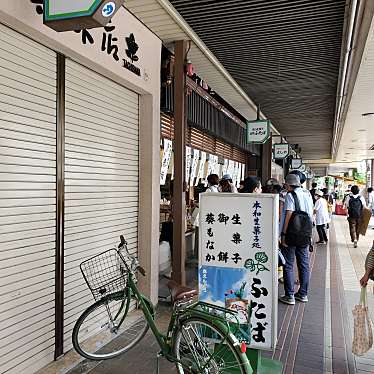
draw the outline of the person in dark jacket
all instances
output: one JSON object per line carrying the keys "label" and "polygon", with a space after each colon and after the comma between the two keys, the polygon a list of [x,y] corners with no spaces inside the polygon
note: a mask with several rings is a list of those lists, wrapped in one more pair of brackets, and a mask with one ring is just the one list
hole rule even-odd
{"label": "person in dark jacket", "polygon": [[243,188],[239,191],[242,193],[261,193],[262,191],[261,181],[256,177],[250,176],[246,178],[245,179]]}
{"label": "person in dark jacket", "polygon": [[313,182],[315,183],[312,183],[312,190],[311,188],[310,193],[312,197],[313,201],[313,205],[314,205],[316,201],[315,194],[316,190],[317,192],[317,183]]}

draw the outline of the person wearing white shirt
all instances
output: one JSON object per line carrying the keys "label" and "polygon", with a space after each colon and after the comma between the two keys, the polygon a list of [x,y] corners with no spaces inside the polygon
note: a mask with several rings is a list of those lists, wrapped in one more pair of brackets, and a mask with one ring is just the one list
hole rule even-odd
{"label": "person wearing white shirt", "polygon": [[327,244],[328,240],[326,232],[326,226],[330,221],[330,217],[329,215],[327,201],[323,197],[323,192],[318,189],[315,193],[315,198],[316,200],[314,208],[315,219],[317,231],[319,236],[319,240],[316,244]]}
{"label": "person wearing white shirt", "polygon": [[354,248],[357,248],[357,244],[359,239],[359,225],[362,215],[363,210],[366,206],[366,202],[364,197],[360,195],[360,191],[358,186],[355,185],[351,187],[351,194],[346,197],[344,205],[348,212],[348,218],[351,240],[354,244]]}
{"label": "person wearing white shirt", "polygon": [[218,186],[219,188],[219,176],[216,174],[210,174],[207,178],[208,183],[208,187],[206,191],[207,192],[211,192],[218,193],[219,191]]}

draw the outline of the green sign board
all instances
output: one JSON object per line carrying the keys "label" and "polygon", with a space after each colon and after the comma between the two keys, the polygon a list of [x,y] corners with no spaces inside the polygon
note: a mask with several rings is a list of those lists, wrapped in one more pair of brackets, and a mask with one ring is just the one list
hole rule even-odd
{"label": "green sign board", "polygon": [[44,0],[44,23],[50,27],[57,31],[71,31],[105,26],[123,4],[124,0]]}
{"label": "green sign board", "polygon": [[257,120],[253,121],[247,121],[247,143],[264,144],[269,139],[270,135],[270,121],[268,120]]}

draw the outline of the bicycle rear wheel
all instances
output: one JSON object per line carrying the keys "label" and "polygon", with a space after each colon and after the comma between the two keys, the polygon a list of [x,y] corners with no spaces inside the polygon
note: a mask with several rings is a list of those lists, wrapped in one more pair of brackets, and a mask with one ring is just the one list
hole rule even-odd
{"label": "bicycle rear wheel", "polygon": [[245,354],[241,352],[239,342],[229,331],[225,331],[221,326],[216,325],[210,321],[199,318],[191,317],[182,322],[179,327],[174,336],[174,341],[173,352],[178,361],[176,365],[179,374],[235,374],[251,374],[252,370]]}
{"label": "bicycle rear wheel", "polygon": [[136,299],[129,297],[129,292],[124,291],[109,295],[90,306],[79,318],[74,326],[72,338],[74,348],[83,357],[93,360],[103,360],[112,358],[126,352],[136,345],[145,335],[149,327],[147,322],[141,309],[136,308]]}

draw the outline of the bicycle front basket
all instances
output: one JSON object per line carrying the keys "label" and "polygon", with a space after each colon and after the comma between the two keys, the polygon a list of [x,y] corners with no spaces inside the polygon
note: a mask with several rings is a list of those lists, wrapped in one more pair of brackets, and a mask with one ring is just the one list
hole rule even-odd
{"label": "bicycle front basket", "polygon": [[128,275],[126,266],[122,258],[119,254],[117,250],[113,248],[97,255],[81,263],[80,268],[84,278],[95,299],[98,300],[105,296],[125,289],[127,282]]}

